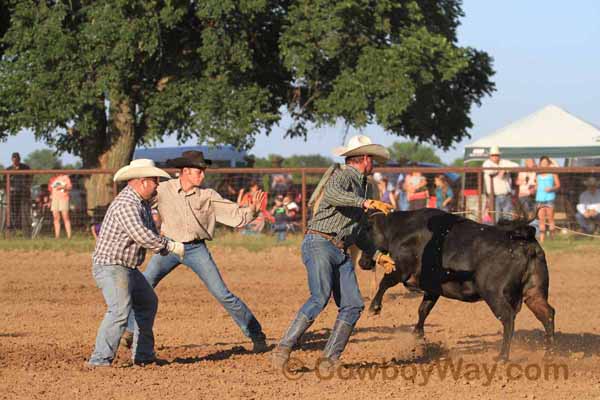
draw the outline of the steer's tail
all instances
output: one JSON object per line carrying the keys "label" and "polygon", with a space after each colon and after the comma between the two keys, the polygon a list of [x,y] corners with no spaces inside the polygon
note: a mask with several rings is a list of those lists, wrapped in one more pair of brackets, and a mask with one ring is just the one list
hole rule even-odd
{"label": "steer's tail", "polygon": [[552,344],[554,337],[554,330],[555,310],[548,302],[549,274],[544,251],[538,243],[534,242],[529,245],[529,261],[523,289],[523,298],[526,305],[543,325],[545,330],[546,344],[548,347]]}

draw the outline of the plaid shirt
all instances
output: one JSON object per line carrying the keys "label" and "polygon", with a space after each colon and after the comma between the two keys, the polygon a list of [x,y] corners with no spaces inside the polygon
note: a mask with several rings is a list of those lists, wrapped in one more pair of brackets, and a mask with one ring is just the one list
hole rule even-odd
{"label": "plaid shirt", "polygon": [[167,239],[158,235],[153,221],[150,206],[128,185],[116,197],[108,209],[103,221],[93,256],[93,263],[97,265],[119,265],[133,269],[142,264],[145,257],[146,248],[158,253],[166,249]]}
{"label": "plaid shirt", "polygon": [[368,185],[366,176],[350,165],[345,168],[336,170],[325,185],[323,197],[308,224],[309,229],[335,236],[337,241],[342,242],[347,247],[355,244],[370,256],[374,256],[376,249],[374,244],[367,234],[368,219],[362,205],[367,198],[372,198],[373,194],[370,185]]}

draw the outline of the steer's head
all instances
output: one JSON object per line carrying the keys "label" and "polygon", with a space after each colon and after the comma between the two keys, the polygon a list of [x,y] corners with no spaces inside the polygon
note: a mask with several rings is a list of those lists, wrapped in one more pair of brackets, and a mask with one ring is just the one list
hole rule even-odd
{"label": "steer's head", "polygon": [[[387,252],[387,248],[384,233],[385,222],[387,217],[381,212],[375,212],[369,211],[367,215],[369,220],[368,227],[368,235],[375,245],[378,250]],[[361,257],[359,260],[359,265],[361,269],[370,270],[375,267],[375,261],[373,260],[363,252]]]}

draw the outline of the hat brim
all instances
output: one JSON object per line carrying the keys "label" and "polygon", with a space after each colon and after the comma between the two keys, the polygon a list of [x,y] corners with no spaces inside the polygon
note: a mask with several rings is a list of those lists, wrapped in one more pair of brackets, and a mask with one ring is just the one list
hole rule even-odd
{"label": "hat brim", "polygon": [[390,159],[390,155],[388,150],[384,146],[376,144],[369,144],[367,145],[360,146],[353,149],[349,149],[346,147],[338,147],[333,150],[333,154],[337,156],[346,157],[365,155],[372,156],[378,163],[382,164]]}
{"label": "hat brim", "polygon": [[598,186],[598,181],[594,179],[595,180],[591,180],[587,179],[584,181],[584,185],[587,186]]}
{"label": "hat brim", "polygon": [[168,173],[161,169],[156,167],[135,167],[125,166],[118,170],[113,177],[113,181],[117,182],[122,181],[127,181],[133,179],[152,177],[156,177],[168,179],[171,179],[171,177]]}
{"label": "hat brim", "polygon": [[212,164],[212,160],[204,159],[203,161],[195,160],[190,159],[185,157],[179,157],[174,159],[170,159],[166,161],[167,166],[175,168],[202,168],[200,169],[206,168]]}

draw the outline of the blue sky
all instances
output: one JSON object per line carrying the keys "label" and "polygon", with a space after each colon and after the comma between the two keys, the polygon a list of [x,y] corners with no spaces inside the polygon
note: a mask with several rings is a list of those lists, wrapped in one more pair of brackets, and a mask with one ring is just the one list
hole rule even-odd
{"label": "blue sky", "polygon": [[[555,104],[591,123],[600,127],[600,2],[591,0],[577,0],[570,2],[554,0],[511,0],[495,1],[467,0],[462,3],[465,16],[459,29],[459,44],[465,46],[470,46],[487,51],[494,59],[496,91],[492,96],[484,99],[481,106],[472,109],[471,116],[474,125],[470,132],[472,138],[456,144],[455,148],[445,153],[439,152],[445,162],[450,162],[458,157],[462,157],[464,145],[535,111],[548,104]],[[284,128],[275,128],[270,136],[259,135],[251,152],[259,156],[275,153],[284,155],[321,153],[330,156],[330,149],[341,144],[345,127],[341,125],[311,131],[308,140],[283,138]],[[36,149],[46,147],[43,143],[35,142],[32,135],[25,132],[1,144],[0,163],[9,165],[11,151],[20,151],[23,156]],[[387,145],[404,138],[385,133],[380,127],[372,126],[363,131],[377,142]],[[173,146],[178,144],[173,138],[167,138],[161,146]],[[70,163],[75,158],[69,155],[64,155],[63,160]],[[284,119],[282,126],[289,122]]]}

